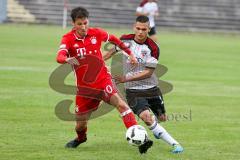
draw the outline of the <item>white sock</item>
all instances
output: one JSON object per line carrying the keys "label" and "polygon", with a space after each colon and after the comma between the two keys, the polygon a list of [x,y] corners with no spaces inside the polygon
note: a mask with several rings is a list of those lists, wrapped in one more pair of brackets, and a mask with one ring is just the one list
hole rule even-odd
{"label": "white sock", "polygon": [[154,136],[158,139],[160,139],[160,138],[170,145],[179,144],[164,128],[159,124],[155,121],[154,122],[150,127],[149,125],[149,129],[153,132]]}

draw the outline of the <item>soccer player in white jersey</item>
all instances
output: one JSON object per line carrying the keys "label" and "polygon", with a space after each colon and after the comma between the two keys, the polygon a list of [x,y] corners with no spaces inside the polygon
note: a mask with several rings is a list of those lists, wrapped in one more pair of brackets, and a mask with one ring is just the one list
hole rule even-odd
{"label": "soccer player in white jersey", "polygon": [[142,0],[142,1],[138,7],[137,7],[136,11],[136,15],[138,16],[143,15],[148,16],[150,23],[150,30],[148,34],[149,34],[150,38],[154,40],[156,43],[157,39],[156,32],[155,17],[159,16],[158,6],[156,0]]}
{"label": "soccer player in white jersey", "polygon": [[[126,97],[129,105],[135,114],[139,116],[145,123],[153,133],[156,138],[163,140],[173,147],[172,153],[179,153],[183,152],[183,147],[158,123],[157,119],[161,121],[164,116],[165,118],[165,109],[164,104],[163,97],[160,90],[158,86],[158,79],[155,74],[154,71],[157,66],[160,50],[157,44],[151,39],[147,36],[150,29],[149,22],[149,18],[146,16],[139,16],[136,20],[134,27],[135,34],[124,35],[120,38],[129,48],[138,60],[138,66],[134,68],[131,67],[129,59],[125,56],[123,56],[123,66],[124,76],[114,76],[116,83],[125,83]],[[115,47],[108,52],[103,56],[104,60],[108,59],[119,50]],[[151,111],[153,112],[155,116],[151,116]]]}

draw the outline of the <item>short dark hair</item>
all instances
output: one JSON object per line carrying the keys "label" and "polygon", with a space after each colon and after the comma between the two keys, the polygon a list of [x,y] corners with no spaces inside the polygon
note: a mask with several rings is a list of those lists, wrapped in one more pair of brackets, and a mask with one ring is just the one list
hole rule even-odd
{"label": "short dark hair", "polygon": [[89,12],[87,11],[88,10],[82,7],[78,7],[73,9],[72,8],[71,15],[72,20],[74,23],[76,19],[79,18],[88,18],[89,16]]}
{"label": "short dark hair", "polygon": [[136,22],[139,22],[144,23],[149,22],[149,18],[146,16],[140,15],[142,16],[138,16],[136,19]]}

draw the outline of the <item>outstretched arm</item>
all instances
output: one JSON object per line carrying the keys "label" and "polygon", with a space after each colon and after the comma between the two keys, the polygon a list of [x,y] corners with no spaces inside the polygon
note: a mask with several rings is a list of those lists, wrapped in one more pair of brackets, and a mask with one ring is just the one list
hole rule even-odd
{"label": "outstretched arm", "polygon": [[109,59],[115,54],[118,52],[116,51],[115,47],[114,47],[112,48],[108,51],[103,54],[103,57],[104,61],[108,60]]}
{"label": "outstretched arm", "polygon": [[56,61],[61,64],[68,63],[72,65],[79,65],[79,64],[78,60],[74,57],[72,57],[68,58],[67,53],[68,53],[67,49],[60,49],[57,54]]}
{"label": "outstretched arm", "polygon": [[117,84],[119,83],[123,83],[133,81],[137,81],[145,79],[150,78],[153,73],[155,69],[156,68],[146,68],[141,72],[139,72],[139,73],[132,76],[115,76],[114,79],[115,79]]}
{"label": "outstretched arm", "polygon": [[129,48],[119,39],[113,35],[109,35],[109,39],[108,41],[115,44],[116,45],[121,49],[126,52],[129,56],[130,58],[130,62],[133,64],[137,64],[138,62],[136,58]]}

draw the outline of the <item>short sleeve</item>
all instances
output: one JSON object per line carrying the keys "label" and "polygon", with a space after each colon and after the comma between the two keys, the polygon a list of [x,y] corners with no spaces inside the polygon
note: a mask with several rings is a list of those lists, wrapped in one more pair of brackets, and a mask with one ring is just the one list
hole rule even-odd
{"label": "short sleeve", "polygon": [[156,68],[157,67],[158,61],[157,59],[151,56],[148,58],[147,58],[145,67],[150,68]]}
{"label": "short sleeve", "polygon": [[65,36],[63,36],[59,47],[59,51],[62,50],[66,50],[68,53],[69,47],[70,49],[70,44],[69,39]]}
{"label": "short sleeve", "polygon": [[107,42],[109,39],[109,35],[105,30],[98,28],[98,30],[100,37],[101,41]]}
{"label": "short sleeve", "polygon": [[149,1],[147,0],[142,0],[139,6],[142,7]]}
{"label": "short sleeve", "polygon": [[68,36],[63,36],[63,37],[60,44],[59,49],[57,53],[57,57],[56,58],[57,62],[62,64],[66,63],[66,58],[68,57],[70,46],[70,40],[66,37]]}
{"label": "short sleeve", "polygon": [[158,63],[160,53],[160,49],[156,43],[152,40],[149,38],[148,37],[147,41],[146,41],[149,48],[151,51],[151,55],[150,53],[149,57],[147,57],[146,63],[146,67],[155,68],[156,68],[156,67]]}
{"label": "short sleeve", "polygon": [[137,7],[136,12],[142,13],[143,11],[143,7]]}
{"label": "short sleeve", "polygon": [[159,58],[160,52],[160,48],[158,46],[152,39],[148,38],[146,41],[146,43],[151,51],[151,56],[158,60]]}

